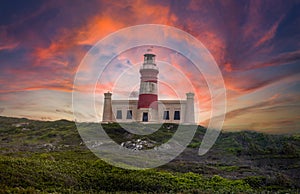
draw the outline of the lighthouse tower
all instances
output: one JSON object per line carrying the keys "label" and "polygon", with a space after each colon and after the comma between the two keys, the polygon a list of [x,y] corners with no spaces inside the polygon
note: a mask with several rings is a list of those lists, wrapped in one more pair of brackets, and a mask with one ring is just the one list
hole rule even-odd
{"label": "lighthouse tower", "polygon": [[140,85],[138,104],[138,115],[139,119],[137,119],[143,122],[147,122],[151,121],[153,122],[157,121],[158,102],[157,85],[158,75],[159,71],[155,62],[155,54],[152,53],[150,49],[148,49],[146,54],[144,54],[144,60],[143,64],[140,69],[141,78]]}

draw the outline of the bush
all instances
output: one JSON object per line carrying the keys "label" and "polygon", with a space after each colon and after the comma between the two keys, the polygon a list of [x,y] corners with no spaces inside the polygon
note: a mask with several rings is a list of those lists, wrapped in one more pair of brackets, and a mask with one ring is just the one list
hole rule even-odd
{"label": "bush", "polygon": [[126,170],[111,166],[100,160],[91,160],[80,158],[76,159],[75,153],[71,158],[65,157],[71,152],[59,152],[61,153],[41,154],[39,158],[36,154],[33,158],[16,158],[4,156],[0,156],[0,168],[1,172],[0,179],[0,187],[4,188],[4,191],[8,191],[13,192],[19,190],[23,192],[39,191],[52,192],[64,192],[70,189],[75,192],[105,191],[114,192],[120,191],[133,192],[172,192],[195,191],[199,190],[204,191],[231,191],[238,192],[251,191],[251,187],[244,180],[231,180],[223,178],[219,176],[214,176],[211,178],[205,178],[199,174],[191,173],[176,173],[154,170],[144,170],[140,171],[134,170]]}

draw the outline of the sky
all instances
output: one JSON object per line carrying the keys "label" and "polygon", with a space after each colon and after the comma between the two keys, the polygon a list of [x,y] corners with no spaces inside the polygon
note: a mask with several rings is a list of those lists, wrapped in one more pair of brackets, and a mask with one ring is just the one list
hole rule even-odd
{"label": "sky", "polygon": [[[121,1],[95,0],[85,1],[81,0],[51,1],[9,1],[1,0],[0,12],[0,116],[22,117],[41,120],[74,119],[72,107],[72,94],[74,78],[80,64],[85,56],[98,41],[117,31],[127,27],[145,24],[161,24],[178,28],[190,34],[199,40],[211,54],[220,70],[224,80],[227,96],[227,110],[223,129],[228,131],[245,130],[251,130],[272,133],[300,133],[300,127],[300,26],[300,1],[257,0],[249,1],[238,0],[232,1],[201,1],[196,0],[174,1],[161,1],[157,0],[147,1]],[[184,56],[179,56],[174,52],[167,49],[154,48],[158,59],[167,63],[160,63],[162,70],[160,76],[165,77],[171,83],[176,84],[176,80],[163,74],[163,68],[167,67],[181,69],[186,78],[193,81],[198,75],[200,81],[193,85],[193,91],[197,94],[200,116],[199,123],[205,126],[209,120],[212,99],[200,74],[191,74],[192,66]],[[146,49],[142,47],[129,50],[119,56],[112,62],[111,73],[122,74],[124,66],[139,67],[139,62],[144,59],[138,55]],[[174,94],[161,84],[160,89],[163,98],[173,98]],[[102,86],[98,83],[99,95],[111,85]],[[139,87],[134,85],[132,91]],[[132,68],[133,73],[137,68]]]}

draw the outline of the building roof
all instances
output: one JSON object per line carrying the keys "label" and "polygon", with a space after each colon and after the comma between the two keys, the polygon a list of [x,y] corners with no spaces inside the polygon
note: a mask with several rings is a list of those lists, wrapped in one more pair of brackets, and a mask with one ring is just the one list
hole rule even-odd
{"label": "building roof", "polygon": [[[130,105],[134,105],[136,104],[137,106],[138,100],[112,100],[112,103],[117,104],[127,104],[129,103]],[[185,104],[186,102],[186,100],[160,100],[158,101],[164,104]]]}

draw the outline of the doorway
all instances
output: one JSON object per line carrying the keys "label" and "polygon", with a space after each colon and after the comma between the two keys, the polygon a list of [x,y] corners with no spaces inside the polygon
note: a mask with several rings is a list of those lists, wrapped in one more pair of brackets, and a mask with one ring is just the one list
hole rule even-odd
{"label": "doorway", "polygon": [[148,112],[143,112],[142,122],[143,121],[144,122],[148,122]]}

